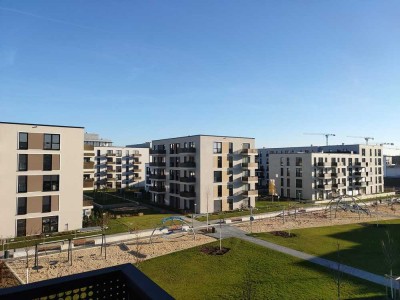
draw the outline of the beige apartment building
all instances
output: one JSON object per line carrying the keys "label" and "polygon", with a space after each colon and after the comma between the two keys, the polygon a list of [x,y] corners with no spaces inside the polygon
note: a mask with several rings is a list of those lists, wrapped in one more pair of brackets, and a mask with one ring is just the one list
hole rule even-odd
{"label": "beige apartment building", "polygon": [[187,136],[152,141],[151,160],[149,166],[150,174],[149,174],[151,198],[153,202],[170,206],[174,208],[200,213],[226,211],[255,205],[255,199],[258,195],[256,188],[257,179],[255,172],[257,165],[255,158],[257,154],[255,147],[255,140],[251,138],[203,135]]}
{"label": "beige apartment building", "polygon": [[259,149],[259,172],[263,175],[260,184],[267,188],[270,183],[275,186],[275,194],[283,197],[310,200],[323,200],[342,195],[363,196],[361,195],[378,194],[384,192],[382,147],[374,145],[358,145],[351,145],[321,146]]}
{"label": "beige apartment building", "polygon": [[1,193],[0,200],[2,204],[0,234],[2,238],[55,232],[78,229],[82,227],[82,209],[83,139],[84,131],[83,127],[57,126],[34,124],[10,123],[0,122],[0,187]]}

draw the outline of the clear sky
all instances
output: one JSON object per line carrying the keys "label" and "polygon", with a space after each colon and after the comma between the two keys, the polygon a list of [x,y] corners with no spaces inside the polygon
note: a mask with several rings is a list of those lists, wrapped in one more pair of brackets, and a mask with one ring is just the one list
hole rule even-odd
{"label": "clear sky", "polygon": [[0,121],[84,126],[88,132],[96,132],[120,145],[198,133],[255,137],[258,147],[298,146],[325,144],[325,137],[303,133],[335,133],[329,144],[361,143],[365,140],[346,136],[373,136],[376,142],[392,142],[400,149],[400,0],[306,1],[237,1],[233,0],[161,1],[62,1],[0,0]]}

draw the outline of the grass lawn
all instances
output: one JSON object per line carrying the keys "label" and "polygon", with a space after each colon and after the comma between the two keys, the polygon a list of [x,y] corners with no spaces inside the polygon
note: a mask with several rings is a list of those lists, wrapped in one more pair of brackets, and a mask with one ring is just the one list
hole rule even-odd
{"label": "grass lawn", "polygon": [[394,256],[396,260],[393,270],[394,274],[400,274],[400,220],[390,220],[386,221],[380,221],[378,228],[374,222],[369,223],[332,226],[313,228],[291,230],[290,232],[297,237],[286,238],[272,235],[271,233],[262,233],[252,234],[252,236],[279,244],[294,249],[332,260],[338,261],[337,243],[340,243],[339,259],[341,263],[359,268],[381,275],[389,273],[388,267],[385,263],[385,256],[383,253],[381,241],[387,241],[386,231],[389,232],[390,236],[395,242]]}
{"label": "grass lawn", "polygon": [[161,219],[172,216],[174,215],[170,214],[165,214],[155,213],[143,211],[144,215],[140,216],[122,217],[118,219],[110,219],[108,225],[108,229],[106,230],[106,234],[113,234],[118,233],[127,232],[131,229],[139,230],[148,229],[153,229],[156,227],[161,225]]}
{"label": "grass lawn", "polygon": [[[293,201],[256,201],[256,209],[253,210],[253,214],[258,214],[270,212],[279,211],[290,208],[299,207],[306,207],[313,206],[313,204],[301,204],[297,202]],[[245,210],[243,211],[225,212],[221,214],[215,213],[217,214],[209,214],[209,220],[216,220],[221,218],[221,216],[224,218],[229,218],[245,216],[250,216],[250,210]],[[207,219],[205,215],[200,217],[196,218],[196,220],[203,222]]]}
{"label": "grass lawn", "polygon": [[[336,299],[337,292],[333,272],[324,268],[239,239],[231,238],[223,241],[223,246],[230,248],[229,252],[222,256],[214,256],[201,253],[198,247],[174,253],[146,261],[140,264],[140,269],[164,289],[177,299],[248,299],[243,296],[243,292],[250,283],[254,286],[252,299]],[[384,299],[385,288],[343,274],[341,289],[341,299],[367,299]],[[215,241],[212,245],[219,245]]]}

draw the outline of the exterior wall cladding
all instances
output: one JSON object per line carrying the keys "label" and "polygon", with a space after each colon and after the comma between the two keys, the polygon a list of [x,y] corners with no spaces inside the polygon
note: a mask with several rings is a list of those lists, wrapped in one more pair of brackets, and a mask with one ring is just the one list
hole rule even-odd
{"label": "exterior wall cladding", "polygon": [[52,126],[32,124],[0,123],[0,184],[2,209],[1,216],[0,237],[11,237],[78,229],[82,227],[82,207],[83,141],[84,129],[80,127]]}
{"label": "exterior wall cladding", "polygon": [[380,193],[384,192],[382,147],[373,145],[335,145],[337,146],[274,148],[258,149],[259,177],[259,187],[268,189],[270,181],[275,185],[275,194],[281,197],[311,200],[324,200],[340,195],[359,195]]}
{"label": "exterior wall cladding", "polygon": [[259,195],[256,188],[257,178],[254,173],[257,167],[256,158],[257,152],[254,139],[250,138],[198,135],[183,137],[152,141],[151,160],[149,166],[150,171],[149,178],[150,182],[149,189],[151,193],[152,201],[180,209],[200,213],[226,211],[255,205],[255,198]]}

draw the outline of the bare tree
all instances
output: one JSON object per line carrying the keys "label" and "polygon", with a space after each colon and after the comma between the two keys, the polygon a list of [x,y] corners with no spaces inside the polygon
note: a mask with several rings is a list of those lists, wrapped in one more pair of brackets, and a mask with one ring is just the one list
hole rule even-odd
{"label": "bare tree", "polygon": [[389,232],[387,230],[386,233],[386,240],[381,240],[381,243],[384,256],[386,264],[389,269],[390,284],[391,294],[391,299],[393,299],[394,295],[393,278],[392,280],[393,274],[393,267],[398,260],[397,249],[396,245],[394,241],[391,237]]}

